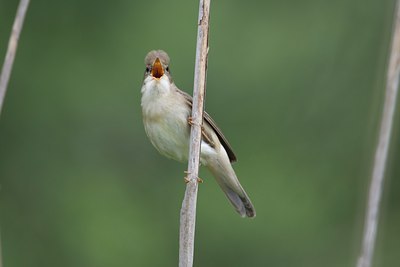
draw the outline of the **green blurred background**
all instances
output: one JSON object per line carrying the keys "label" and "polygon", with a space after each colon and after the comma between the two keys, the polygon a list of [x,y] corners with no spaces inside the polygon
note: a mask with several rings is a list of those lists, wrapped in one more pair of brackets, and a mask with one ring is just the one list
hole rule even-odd
{"label": "green blurred background", "polygon": [[[165,49],[172,59],[171,68],[176,85],[188,92],[192,92],[198,8],[198,1],[91,1],[34,1],[29,8],[0,122],[0,217],[3,260],[5,267],[56,266],[92,267],[111,266],[177,266],[179,213],[184,191],[183,172],[188,166],[164,158],[158,154],[146,137],[141,120],[140,91],[144,69],[143,58],[150,49]],[[394,4],[393,0],[284,1],[269,0],[265,1],[212,1],[210,45],[206,108],[227,136],[239,159],[234,168],[258,210],[254,220],[240,218],[227,201],[210,174],[204,169],[200,175],[206,182],[199,187],[195,257],[195,266],[308,266],[354,266],[360,249],[365,203],[382,106],[386,62]],[[400,243],[400,183],[399,114],[398,110],[386,180],[374,266],[398,266]],[[3,60],[18,0],[0,0],[0,53]]]}

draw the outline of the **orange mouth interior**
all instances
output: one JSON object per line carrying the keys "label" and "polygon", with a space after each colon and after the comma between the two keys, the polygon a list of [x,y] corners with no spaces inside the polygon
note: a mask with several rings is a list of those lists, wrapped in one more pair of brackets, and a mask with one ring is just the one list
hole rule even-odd
{"label": "orange mouth interior", "polygon": [[159,59],[160,58],[157,58],[154,63],[153,66],[151,73],[152,76],[158,79],[162,77],[164,75],[164,71],[161,63]]}

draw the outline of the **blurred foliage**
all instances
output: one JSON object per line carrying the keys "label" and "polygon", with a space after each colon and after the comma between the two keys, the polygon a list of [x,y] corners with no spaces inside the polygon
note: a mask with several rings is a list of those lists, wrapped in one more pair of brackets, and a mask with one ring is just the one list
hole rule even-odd
{"label": "blurred foliage", "polygon": [[[170,53],[172,74],[178,86],[191,93],[194,65],[198,3],[194,1],[31,1],[0,123],[0,216],[3,259],[5,267],[56,266],[177,266],[179,213],[184,190],[183,175],[186,165],[167,160],[158,154],[147,139],[141,122],[140,90],[144,69],[143,58],[150,49],[163,49]],[[203,169],[200,176],[206,180],[199,190],[195,266],[308,266],[354,266],[360,248],[365,204],[379,123],[394,0],[285,1],[270,0],[266,1],[212,1],[210,47],[206,106],[230,141],[240,159],[234,168],[257,208],[257,219],[242,219],[235,213],[209,173]],[[400,177],[399,116],[397,112],[384,195],[375,261],[376,266],[397,266],[400,229]],[[0,54],[4,56],[18,0],[0,0]]]}

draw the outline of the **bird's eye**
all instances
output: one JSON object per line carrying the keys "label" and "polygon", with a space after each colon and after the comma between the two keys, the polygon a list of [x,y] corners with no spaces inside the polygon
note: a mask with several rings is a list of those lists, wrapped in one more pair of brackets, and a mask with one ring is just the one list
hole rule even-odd
{"label": "bird's eye", "polygon": [[167,66],[166,69],[167,72],[169,72],[169,66]]}
{"label": "bird's eye", "polygon": [[146,73],[149,73],[150,72],[150,68],[148,67],[146,67]]}

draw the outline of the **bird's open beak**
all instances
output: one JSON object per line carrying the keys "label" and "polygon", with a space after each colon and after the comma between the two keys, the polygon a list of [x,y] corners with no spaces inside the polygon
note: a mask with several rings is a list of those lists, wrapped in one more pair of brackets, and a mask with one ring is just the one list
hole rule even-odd
{"label": "bird's open beak", "polygon": [[160,78],[164,75],[164,71],[161,63],[158,57],[155,61],[152,68],[151,75],[155,78],[159,79]]}

